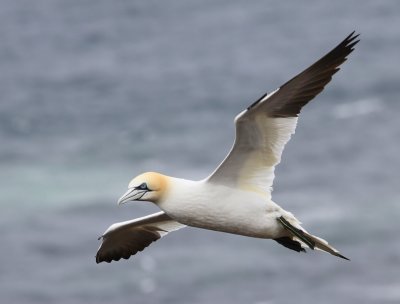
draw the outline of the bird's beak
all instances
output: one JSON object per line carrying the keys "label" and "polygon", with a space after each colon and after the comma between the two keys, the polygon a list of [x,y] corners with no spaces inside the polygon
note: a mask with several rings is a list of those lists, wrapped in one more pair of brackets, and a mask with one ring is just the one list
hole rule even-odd
{"label": "bird's beak", "polygon": [[134,188],[129,188],[128,191],[121,196],[118,201],[118,205],[120,205],[126,203],[130,201],[140,200],[144,195],[147,191]]}

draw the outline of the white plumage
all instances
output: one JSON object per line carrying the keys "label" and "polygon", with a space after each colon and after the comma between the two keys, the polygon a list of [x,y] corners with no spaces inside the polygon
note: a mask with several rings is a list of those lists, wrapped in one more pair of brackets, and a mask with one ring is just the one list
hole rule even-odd
{"label": "white plumage", "polygon": [[325,241],[310,234],[301,227],[299,221],[290,213],[272,201],[271,196],[275,165],[279,164],[284,147],[294,133],[301,108],[322,91],[324,87],[338,70],[338,66],[346,60],[346,56],[352,52],[358,36],[354,32],[329,53],[298,75],[273,92],[263,96],[235,118],[236,130],[236,137],[233,147],[225,159],[209,177],[200,181],[191,181],[167,176],[152,172],[141,174],[129,183],[128,191],[120,198],[119,203],[143,200],[154,202],[163,211],[158,213],[130,221],[114,224],[108,228],[101,238],[102,242],[96,256],[96,262],[118,260],[122,258],[128,258],[170,232],[186,226],[190,226],[259,238],[273,239],[285,247],[300,252],[307,248],[323,250],[341,258],[345,258]]}

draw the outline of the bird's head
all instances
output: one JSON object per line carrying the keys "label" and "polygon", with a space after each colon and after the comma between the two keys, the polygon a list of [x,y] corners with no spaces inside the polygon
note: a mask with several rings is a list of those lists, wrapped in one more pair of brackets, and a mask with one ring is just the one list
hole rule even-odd
{"label": "bird's head", "polygon": [[156,203],[160,201],[164,196],[168,189],[168,177],[158,173],[152,172],[148,172],[140,175],[131,180],[128,186],[128,191],[118,200],[118,204],[123,204],[130,201],[150,201]]}

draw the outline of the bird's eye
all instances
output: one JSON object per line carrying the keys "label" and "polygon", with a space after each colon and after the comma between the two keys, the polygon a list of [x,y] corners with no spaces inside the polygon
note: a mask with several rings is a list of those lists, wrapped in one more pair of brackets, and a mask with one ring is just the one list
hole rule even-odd
{"label": "bird's eye", "polygon": [[143,190],[148,190],[147,184],[145,183],[143,183],[137,187],[138,189]]}

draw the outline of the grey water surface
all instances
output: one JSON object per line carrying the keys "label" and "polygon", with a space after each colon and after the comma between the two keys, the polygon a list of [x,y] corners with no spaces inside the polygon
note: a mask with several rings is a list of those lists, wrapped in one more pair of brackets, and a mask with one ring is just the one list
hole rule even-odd
{"label": "grey water surface", "polygon": [[[396,1],[184,1],[29,0],[13,1],[0,0],[0,303],[221,303],[282,304],[291,303],[400,303],[400,101],[400,3]],[[99,242],[96,238],[112,223],[137,217],[157,211],[156,207],[144,202],[117,207],[116,202],[131,178],[144,171],[159,171],[169,175],[197,180],[208,175],[225,156],[234,139],[233,117],[266,91],[272,91],[327,52],[353,30],[360,32],[362,41],[324,92],[303,110],[296,134],[285,148],[282,164],[277,168],[273,196],[276,202],[297,215],[309,231],[326,239],[350,258],[349,262],[318,252],[301,254],[285,249],[274,242],[188,228],[172,233],[129,260],[97,265],[94,258]]]}

